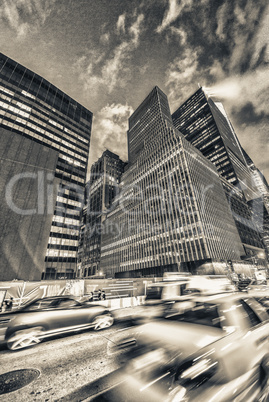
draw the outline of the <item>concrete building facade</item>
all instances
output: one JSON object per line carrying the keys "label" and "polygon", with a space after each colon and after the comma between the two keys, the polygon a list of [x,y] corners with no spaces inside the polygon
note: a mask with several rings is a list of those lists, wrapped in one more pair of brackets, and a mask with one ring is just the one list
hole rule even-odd
{"label": "concrete building facade", "polygon": [[30,280],[39,280],[45,269],[45,257],[53,216],[53,209],[56,199],[56,192],[52,191],[48,196],[48,192],[58,184],[55,178],[55,171],[58,158],[58,152],[48,148],[23,136],[0,127],[0,135],[1,139],[0,154],[1,165],[0,184],[1,189],[0,196],[0,225],[1,229],[0,236],[0,264],[1,280],[25,279]]}

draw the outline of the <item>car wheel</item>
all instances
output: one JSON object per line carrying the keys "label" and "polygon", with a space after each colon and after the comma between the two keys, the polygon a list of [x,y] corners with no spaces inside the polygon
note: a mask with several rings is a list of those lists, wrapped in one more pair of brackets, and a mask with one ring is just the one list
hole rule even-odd
{"label": "car wheel", "polygon": [[44,329],[43,327],[33,327],[35,328],[30,328],[22,330],[16,331],[12,334],[11,334],[7,340],[7,346],[9,350],[19,350],[24,348],[33,346],[41,342],[41,340],[40,336],[42,333]]}
{"label": "car wheel", "polygon": [[114,322],[114,318],[110,315],[101,315],[96,317],[95,318],[93,322],[92,322],[94,330],[99,330],[111,327],[112,326]]}

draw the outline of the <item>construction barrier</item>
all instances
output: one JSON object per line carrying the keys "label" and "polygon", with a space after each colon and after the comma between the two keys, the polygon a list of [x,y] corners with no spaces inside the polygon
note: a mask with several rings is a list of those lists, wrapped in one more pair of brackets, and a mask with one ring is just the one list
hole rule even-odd
{"label": "construction barrier", "polygon": [[136,307],[145,303],[145,296],[138,296],[136,297],[128,297],[117,299],[112,299],[108,300],[98,301],[98,304],[100,304],[107,307],[108,309],[113,310],[114,310],[131,307]]}
{"label": "construction barrier", "polygon": [[145,279],[139,278],[134,280],[104,280],[106,279],[94,280],[81,279],[73,280],[47,280],[36,282],[15,281],[5,282],[0,282],[0,309],[5,301],[13,297],[13,307],[17,308],[35,299],[60,295],[70,295],[82,300],[88,300],[92,292],[94,295],[94,302],[102,303],[97,296],[99,289],[105,291],[106,297],[105,302],[114,309],[134,306],[135,303],[140,303],[140,296],[145,296],[147,286],[160,278],[152,278]]}

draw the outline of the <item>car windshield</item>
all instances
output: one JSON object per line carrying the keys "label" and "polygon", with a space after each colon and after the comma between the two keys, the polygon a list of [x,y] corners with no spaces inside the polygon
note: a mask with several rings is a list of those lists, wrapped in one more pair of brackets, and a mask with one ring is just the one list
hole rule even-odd
{"label": "car windshield", "polygon": [[219,314],[219,310],[217,304],[205,303],[197,303],[194,307],[188,310],[181,314],[174,316],[166,318],[172,320],[176,320],[176,321],[192,323],[220,328],[222,328],[221,322],[226,318]]}

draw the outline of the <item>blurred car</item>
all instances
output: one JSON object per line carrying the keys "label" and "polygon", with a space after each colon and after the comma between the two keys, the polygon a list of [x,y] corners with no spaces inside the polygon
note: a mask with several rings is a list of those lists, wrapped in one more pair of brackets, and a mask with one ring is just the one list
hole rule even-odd
{"label": "blurred car", "polygon": [[126,362],[123,367],[121,379],[117,384],[90,399],[96,401],[125,402],[152,401],[169,402],[190,401],[194,402],[249,401],[268,401],[269,355],[269,316],[264,306],[253,297],[236,293],[218,296],[193,298],[193,307],[181,314],[173,314],[165,319],[156,320],[137,327],[137,333],[132,337],[122,339],[114,349],[122,350],[126,349]]}
{"label": "blurred car", "polygon": [[257,285],[267,285],[267,281],[266,272],[265,270],[258,270],[257,268],[253,270],[253,283]]}
{"label": "blurred car", "polygon": [[112,314],[103,306],[91,303],[79,302],[73,298],[68,296],[54,296],[37,299],[18,309],[12,312],[4,313],[0,315],[0,344],[5,343],[10,350],[16,350],[35,345],[45,338],[58,334],[77,331],[89,328],[98,330],[110,327],[114,321]]}
{"label": "blurred car", "polygon": [[158,282],[150,284],[147,288],[146,293],[144,304],[136,308],[132,316],[132,322],[135,324],[141,324],[153,319],[154,318],[159,318],[163,317],[167,303],[169,304],[171,300],[176,300],[182,302],[185,300],[189,301],[190,297],[189,296],[185,297],[184,294],[189,278],[182,277],[180,280],[167,282],[169,281]]}
{"label": "blurred car", "polygon": [[236,291],[236,288],[226,276],[214,275],[216,276],[189,275],[191,276],[183,276],[175,280],[165,281],[150,284],[147,288],[145,300],[143,305],[136,309],[132,317],[133,324],[141,324],[147,322],[153,318],[161,318],[165,317],[172,307],[175,312],[183,312],[191,306],[191,302],[193,295],[210,295]]}

